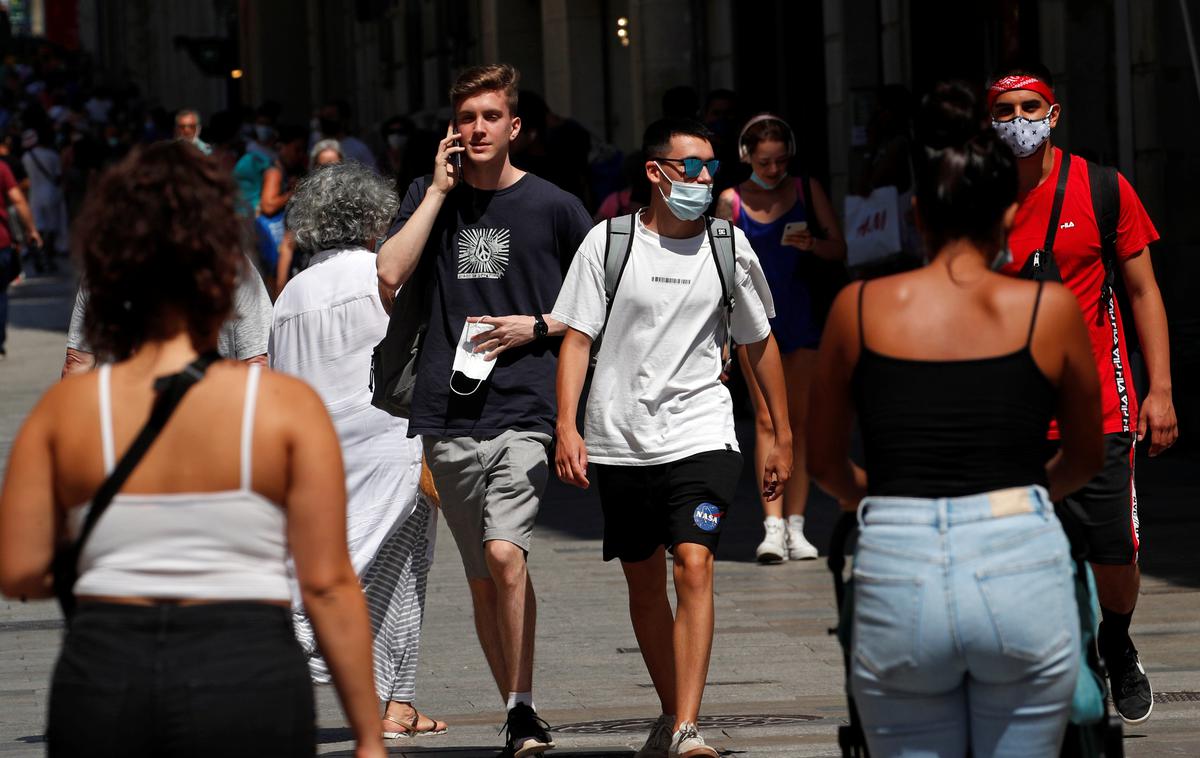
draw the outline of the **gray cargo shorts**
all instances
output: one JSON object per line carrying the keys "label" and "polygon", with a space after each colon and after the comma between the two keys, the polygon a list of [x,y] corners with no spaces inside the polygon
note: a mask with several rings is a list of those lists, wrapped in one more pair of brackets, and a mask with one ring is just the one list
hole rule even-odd
{"label": "gray cargo shorts", "polygon": [[548,453],[553,437],[541,432],[508,430],[493,438],[423,436],[425,456],[440,496],[443,515],[458,547],[467,578],[487,578],[491,576],[484,553],[484,543],[490,540],[505,540],[529,552],[534,522],[548,478]]}

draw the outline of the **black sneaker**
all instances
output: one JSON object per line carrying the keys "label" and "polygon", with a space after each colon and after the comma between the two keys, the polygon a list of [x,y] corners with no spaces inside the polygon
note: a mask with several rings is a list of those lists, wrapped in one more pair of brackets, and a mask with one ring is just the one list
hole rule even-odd
{"label": "black sneaker", "polygon": [[504,731],[506,731],[506,745],[500,756],[504,758],[524,758],[540,754],[556,746],[548,731],[549,727],[548,723],[541,719],[532,708],[524,704],[518,704],[509,711]]}
{"label": "black sneaker", "polygon": [[1126,724],[1141,724],[1150,718],[1153,705],[1152,689],[1144,668],[1140,662],[1136,648],[1129,644],[1124,652],[1106,657],[1105,661],[1108,669],[1113,703],[1116,710]]}

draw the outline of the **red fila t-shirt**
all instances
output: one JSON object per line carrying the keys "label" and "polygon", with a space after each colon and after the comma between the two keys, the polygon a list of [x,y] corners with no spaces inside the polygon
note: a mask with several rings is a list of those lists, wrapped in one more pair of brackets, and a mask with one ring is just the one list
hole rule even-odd
{"label": "red fila t-shirt", "polygon": [[[1105,273],[1101,255],[1100,235],[1093,209],[1086,161],[1073,156],[1053,248],[1054,258],[1065,285],[1076,296],[1087,326],[1100,380],[1104,434],[1137,431],[1137,401],[1130,373],[1123,326],[1119,308],[1102,308],[1100,295]],[[1061,150],[1054,148],[1054,167],[1050,175],[1026,197],[1019,207],[1008,241],[1013,260],[1002,269],[1005,273],[1018,274],[1033,251],[1043,247],[1061,163]],[[1118,175],[1120,203],[1116,250],[1119,261],[1125,261],[1140,253],[1160,237],[1135,192],[1123,176]],[[1057,426],[1052,424],[1049,437],[1058,438]]]}

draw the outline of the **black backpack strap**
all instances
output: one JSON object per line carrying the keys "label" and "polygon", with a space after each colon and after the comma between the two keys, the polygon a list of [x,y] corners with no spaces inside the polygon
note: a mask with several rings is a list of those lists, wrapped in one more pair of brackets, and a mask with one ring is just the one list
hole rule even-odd
{"label": "black backpack strap", "polygon": [[[1104,277],[1101,285],[1098,318],[1101,324],[1107,314],[1112,339],[1111,359],[1113,367],[1115,387],[1122,413],[1122,433],[1133,430],[1136,420],[1130,418],[1128,396],[1131,389],[1129,368],[1122,359],[1121,353],[1120,332],[1117,325],[1117,312],[1119,305],[1113,291],[1117,284],[1117,231],[1120,208],[1118,176],[1116,168],[1087,163],[1093,210],[1101,241],[1101,256],[1104,269]],[[1131,322],[1125,324],[1126,348],[1130,352],[1135,348],[1131,338],[1136,338],[1136,329],[1130,329]]]}
{"label": "black backpack strap", "polygon": [[76,540],[68,546],[61,548],[54,561],[54,588],[65,614],[69,616],[74,606],[73,588],[78,575],[78,559],[83,547],[98,521],[163,429],[188,390],[203,378],[207,370],[220,356],[214,351],[202,355],[178,373],[157,379],[153,385],[157,394],[149,419],[134,441],[96,493]]}
{"label": "black backpack strap", "polygon": [[1101,253],[1105,274],[1101,287],[1100,300],[1102,310],[1107,310],[1112,298],[1116,279],[1117,261],[1117,233],[1120,210],[1120,198],[1117,172],[1114,167],[1101,166],[1089,161],[1087,165],[1093,211],[1095,216],[1101,241]]}
{"label": "black backpack strap", "polygon": [[1071,160],[1071,154],[1063,150],[1060,164],[1054,198],[1049,219],[1045,240],[1042,251],[1048,254],[1052,254],[1053,246],[1057,231],[1062,207],[1066,191]]}

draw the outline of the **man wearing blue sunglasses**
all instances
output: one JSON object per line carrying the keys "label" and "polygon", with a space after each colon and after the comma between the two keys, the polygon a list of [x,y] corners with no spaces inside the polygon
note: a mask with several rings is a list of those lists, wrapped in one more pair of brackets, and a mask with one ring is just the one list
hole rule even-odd
{"label": "man wearing blue sunglasses", "polygon": [[[587,463],[593,462],[605,521],[604,559],[619,558],[627,581],[634,632],[663,710],[638,758],[716,758],[717,750],[706,744],[696,725],[712,648],[714,619],[713,588],[714,554],[743,466],[735,434],[731,397],[721,378],[728,336],[747,347],[753,370],[763,388],[776,432],[762,484],[765,498],[779,497],[792,469],[792,449],[781,363],[768,321],[775,311],[764,273],[744,234],[727,221],[705,218],[717,165],[708,129],[690,120],[664,119],[647,128],[643,148],[646,175],[652,185],[649,206],[634,215],[599,224],[589,232],[572,262],[551,316],[568,326],[559,357],[556,469],[561,481],[588,488]],[[586,445],[574,422],[592,347],[602,333],[606,335],[598,349],[586,416]],[[673,617],[668,598],[664,565],[666,551],[671,550],[678,611]]]}

